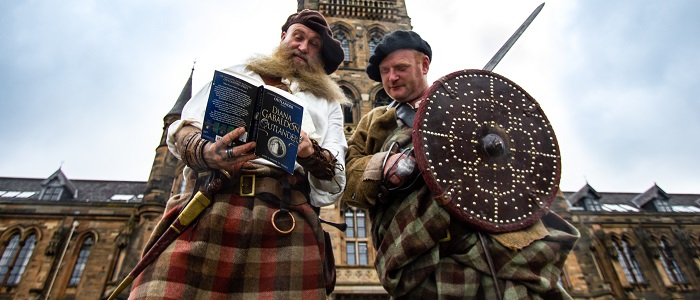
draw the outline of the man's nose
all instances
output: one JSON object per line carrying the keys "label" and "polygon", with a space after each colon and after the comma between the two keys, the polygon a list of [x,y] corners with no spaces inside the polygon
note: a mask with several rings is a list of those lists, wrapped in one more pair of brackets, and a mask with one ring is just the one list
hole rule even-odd
{"label": "man's nose", "polygon": [[389,79],[393,81],[397,80],[399,77],[398,73],[394,70],[392,68],[389,72]]}
{"label": "man's nose", "polygon": [[308,40],[307,42],[306,40],[299,43],[298,48],[302,53],[307,53],[308,51]]}

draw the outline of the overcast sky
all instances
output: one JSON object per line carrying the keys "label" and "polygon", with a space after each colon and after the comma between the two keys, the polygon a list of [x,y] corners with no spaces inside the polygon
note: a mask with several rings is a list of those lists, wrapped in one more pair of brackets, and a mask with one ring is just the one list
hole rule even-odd
{"label": "overcast sky", "polygon": [[[147,180],[162,132],[163,118],[177,100],[195,59],[194,90],[212,78],[213,70],[241,62],[254,53],[267,53],[279,43],[280,27],[288,15],[296,11],[296,0],[228,1],[146,1],[138,0],[104,1],[79,0],[67,1],[30,0],[26,1],[0,1],[0,133],[0,177],[45,178],[61,167],[70,179]],[[700,85],[700,2],[692,0],[559,0],[547,2],[537,18],[494,71],[516,82],[538,101],[555,129],[563,157],[561,186],[564,191],[576,191],[588,182],[600,192],[642,192],[656,184],[667,192],[700,194],[700,117],[700,102],[696,93]],[[432,45],[433,59],[429,76],[431,81],[459,69],[481,68],[542,1],[405,0],[414,29]]]}

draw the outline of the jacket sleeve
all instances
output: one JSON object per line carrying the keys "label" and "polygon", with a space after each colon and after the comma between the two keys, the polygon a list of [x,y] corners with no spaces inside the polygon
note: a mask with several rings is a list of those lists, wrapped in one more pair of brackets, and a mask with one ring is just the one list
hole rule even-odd
{"label": "jacket sleeve", "polygon": [[346,190],[343,197],[346,202],[350,205],[362,208],[369,208],[375,205],[385,196],[382,192],[382,182],[383,160],[387,153],[381,150],[384,142],[390,133],[396,128],[395,109],[388,110],[384,107],[380,107],[373,110],[361,119],[354,133],[348,141],[348,153],[346,158],[347,180]]}

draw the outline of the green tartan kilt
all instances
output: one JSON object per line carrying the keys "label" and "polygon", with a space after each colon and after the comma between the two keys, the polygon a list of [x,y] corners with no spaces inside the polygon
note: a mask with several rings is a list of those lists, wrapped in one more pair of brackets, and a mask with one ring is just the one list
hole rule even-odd
{"label": "green tartan kilt", "polygon": [[[463,230],[451,233],[449,241],[445,242],[447,229],[456,225],[448,212],[431,199],[425,199],[431,195],[425,186],[404,199],[385,204],[372,211],[372,238],[377,251],[375,263],[381,283],[393,298],[400,299],[497,299],[496,288],[483,248],[476,231],[463,223],[457,226]],[[503,299],[572,299],[558,283],[566,259],[580,235],[576,228],[552,212],[540,219],[548,233],[546,237],[533,241],[523,249],[515,250],[505,247],[489,235],[484,233],[496,272]]]}

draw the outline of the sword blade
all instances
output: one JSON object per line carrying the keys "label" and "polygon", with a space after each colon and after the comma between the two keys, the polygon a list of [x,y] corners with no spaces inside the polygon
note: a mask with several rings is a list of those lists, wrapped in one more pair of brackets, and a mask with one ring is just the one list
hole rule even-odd
{"label": "sword blade", "polygon": [[488,71],[492,71],[510,49],[513,45],[532,22],[542,9],[545,3],[544,2],[536,8],[519,28],[514,33],[505,43],[491,59],[484,67],[483,69]]}

